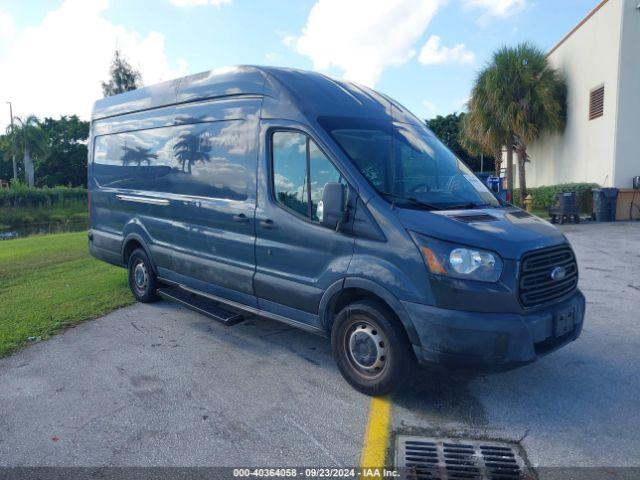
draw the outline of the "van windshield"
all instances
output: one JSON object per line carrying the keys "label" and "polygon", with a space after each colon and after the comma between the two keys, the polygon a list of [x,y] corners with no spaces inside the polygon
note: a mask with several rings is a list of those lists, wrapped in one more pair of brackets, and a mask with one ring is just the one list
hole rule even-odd
{"label": "van windshield", "polygon": [[499,206],[499,202],[485,185],[475,176],[471,170],[437,139],[429,129],[410,124],[380,120],[338,117],[320,117],[319,121],[372,186],[389,202],[412,208],[448,209]]}

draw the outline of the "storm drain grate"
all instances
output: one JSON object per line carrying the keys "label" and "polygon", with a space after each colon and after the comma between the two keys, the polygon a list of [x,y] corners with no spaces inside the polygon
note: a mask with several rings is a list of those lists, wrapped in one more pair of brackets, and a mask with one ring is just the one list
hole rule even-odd
{"label": "storm drain grate", "polygon": [[409,436],[399,436],[397,440],[396,457],[396,466],[401,473],[402,477],[408,480],[522,480],[534,478],[526,466],[520,454],[516,445],[501,442],[449,439]]}

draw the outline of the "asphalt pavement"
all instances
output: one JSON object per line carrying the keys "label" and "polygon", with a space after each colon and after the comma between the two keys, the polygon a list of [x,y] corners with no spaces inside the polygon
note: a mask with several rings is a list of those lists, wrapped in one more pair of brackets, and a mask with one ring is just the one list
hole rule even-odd
{"label": "asphalt pavement", "polygon": [[[269,320],[254,318],[228,328],[202,316],[166,302],[137,304],[67,330],[59,335],[0,360],[0,466],[359,466],[371,399],[354,391],[341,377],[333,361],[328,340]],[[533,467],[584,466],[640,466],[640,222],[630,223],[567,225],[561,227],[574,246],[580,266],[580,287],[587,297],[587,314],[582,335],[577,341],[531,365],[507,373],[479,375],[433,371],[420,371],[409,387],[392,397],[390,459],[395,435],[406,433],[497,439],[519,442]]]}

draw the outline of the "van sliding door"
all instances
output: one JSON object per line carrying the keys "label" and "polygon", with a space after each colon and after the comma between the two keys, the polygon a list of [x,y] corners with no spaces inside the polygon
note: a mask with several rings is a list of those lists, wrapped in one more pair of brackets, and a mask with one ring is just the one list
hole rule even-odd
{"label": "van sliding door", "polygon": [[179,281],[187,286],[255,307],[257,303],[253,292],[253,276],[255,268],[255,222],[256,149],[255,124],[250,119],[233,120],[183,125],[176,127],[173,151],[176,174],[171,187],[172,194],[180,195],[181,200],[175,207],[175,222],[172,227],[175,238],[173,269]]}

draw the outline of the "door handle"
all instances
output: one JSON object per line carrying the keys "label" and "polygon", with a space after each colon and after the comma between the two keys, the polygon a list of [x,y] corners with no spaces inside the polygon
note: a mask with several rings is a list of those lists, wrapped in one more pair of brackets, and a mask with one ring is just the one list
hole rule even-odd
{"label": "door handle", "polygon": [[269,229],[274,228],[274,221],[270,219],[264,219],[260,221],[260,226],[264,228]]}
{"label": "door handle", "polygon": [[233,217],[232,218],[234,222],[245,223],[249,222],[249,217],[247,217],[244,213],[240,213],[240,214],[233,215]]}

